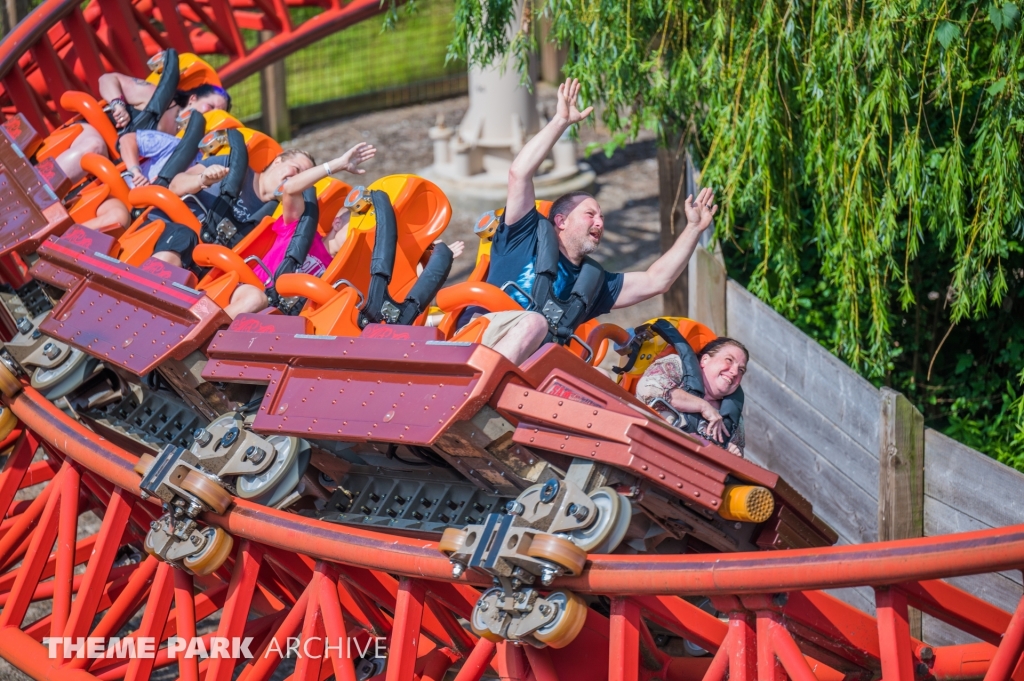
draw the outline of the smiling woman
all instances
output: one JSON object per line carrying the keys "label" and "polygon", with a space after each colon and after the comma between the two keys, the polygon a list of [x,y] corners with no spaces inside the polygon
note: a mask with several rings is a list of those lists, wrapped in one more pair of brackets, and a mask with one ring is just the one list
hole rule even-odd
{"label": "smiling woman", "polygon": [[636,396],[646,404],[665,414],[676,416],[676,425],[685,431],[698,434],[719,444],[735,454],[742,456],[745,440],[742,421],[743,394],[740,386],[750,356],[745,347],[734,339],[720,337],[706,344],[698,355],[680,335],[680,341],[670,341],[677,353],[658,359],[647,369],[637,385]]}

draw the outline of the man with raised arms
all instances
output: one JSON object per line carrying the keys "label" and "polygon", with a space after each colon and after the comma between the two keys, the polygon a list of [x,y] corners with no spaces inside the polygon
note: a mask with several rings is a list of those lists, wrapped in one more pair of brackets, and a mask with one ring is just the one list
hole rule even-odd
{"label": "man with raised arms", "polygon": [[[555,199],[547,220],[535,208],[534,174],[559,138],[572,125],[584,120],[594,108],[577,109],[578,81],[568,79],[558,87],[557,112],[550,122],[520,150],[510,169],[507,201],[502,221],[493,238],[487,282],[500,287],[511,281],[506,290],[525,310],[490,313],[482,342],[519,365],[546,341],[567,339],[566,333],[579,324],[615,309],[631,306],[666,292],[684,269],[702,232],[710,225],[717,208],[712,190],[706,188],[685,200],[686,225],[671,248],[644,271],[621,273],[605,272],[587,256],[598,248],[605,226],[600,206],[592,195],[578,190]],[[555,245],[541,230],[553,230],[558,249],[556,274],[553,253],[542,259],[538,251]],[[483,311],[479,308],[468,308],[460,320],[463,325]],[[552,285],[535,286],[544,275]],[[589,282],[585,287],[576,283],[584,278]],[[538,268],[538,263],[546,260],[549,265]],[[568,301],[578,299],[575,308]]]}

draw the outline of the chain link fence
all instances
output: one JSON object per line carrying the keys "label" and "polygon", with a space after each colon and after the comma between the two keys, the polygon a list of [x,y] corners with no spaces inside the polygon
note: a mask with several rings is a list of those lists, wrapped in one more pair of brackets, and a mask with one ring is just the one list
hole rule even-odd
{"label": "chain link fence", "polygon": [[[453,34],[454,3],[450,0],[419,0],[413,13],[402,10],[396,28],[385,31],[383,18],[378,16],[345,29],[285,58],[288,107],[291,111],[291,123],[295,126],[344,115],[466,93],[466,67],[464,63],[446,63],[445,55]],[[261,112],[260,74],[255,74],[230,89],[233,102],[232,113],[239,118],[258,125]],[[320,10],[313,8],[292,9],[293,22],[297,24],[316,15]],[[255,45],[258,39],[256,32],[245,31],[249,45]]]}

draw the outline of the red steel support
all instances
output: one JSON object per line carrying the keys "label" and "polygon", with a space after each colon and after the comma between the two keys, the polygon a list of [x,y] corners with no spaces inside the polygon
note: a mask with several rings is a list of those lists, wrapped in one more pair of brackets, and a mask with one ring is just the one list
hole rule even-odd
{"label": "red steel support", "polygon": [[912,651],[908,609],[906,595],[899,590],[883,587],[875,588],[878,634],[883,677],[888,681],[914,681],[914,660]]}
{"label": "red steel support", "polygon": [[729,681],[759,681],[757,669],[757,639],[752,615],[744,611],[734,611],[729,614],[729,633],[727,639],[730,654],[729,669]]}
{"label": "red steel support", "polygon": [[[194,588],[193,579],[191,575],[182,570],[174,570],[174,588],[175,620],[176,628],[175,635],[188,641],[196,636],[196,624],[197,620],[194,597]],[[179,654],[178,661],[180,676],[180,681],[199,681],[198,658]]]}
{"label": "red steel support", "polygon": [[331,659],[334,672],[337,681],[356,681],[354,664],[349,651],[349,639],[344,619],[344,612],[340,603],[336,569],[325,567],[319,586],[319,600],[323,618],[324,628],[328,642],[337,644],[340,648],[336,651],[331,651]]}
{"label": "red steel support", "polygon": [[496,650],[496,643],[481,637],[477,641],[472,651],[466,659],[453,681],[479,681],[489,667]]}
{"label": "red steel support", "polygon": [[38,584],[56,537],[58,529],[57,517],[59,508],[60,496],[59,490],[61,477],[71,465],[67,462],[47,489],[57,486],[58,492],[50,495],[45,504],[37,531],[32,534],[26,555],[18,572],[8,601],[0,617],[0,629],[12,626],[18,627],[23,621],[35,589]]}
{"label": "red steel support", "polygon": [[[263,551],[260,546],[245,540],[236,551],[234,568],[217,633],[219,637],[229,639],[241,636],[246,624],[258,574],[263,558]],[[227,681],[231,679],[235,661],[224,657],[219,657],[212,660],[205,677],[206,681]]]}
{"label": "red steel support", "polygon": [[[174,576],[175,568],[166,563],[160,563],[157,569],[150,595],[143,612],[142,622],[133,637],[136,642],[147,639],[156,639],[158,647],[170,609],[172,599],[174,595]],[[152,655],[135,657],[129,662],[125,676],[125,681],[145,681],[150,677],[155,661]]]}
{"label": "red steel support", "polygon": [[394,627],[391,633],[389,662],[385,681],[412,681],[417,659],[426,592],[422,584],[418,580],[402,577],[399,582],[395,610]]}
{"label": "red steel support", "polygon": [[84,584],[73,604],[70,616],[62,635],[66,637],[75,638],[85,636],[95,617],[102,587],[108,580],[113,562],[121,544],[120,540],[135,502],[135,498],[120,490],[116,490],[106,509],[98,536],[95,553],[90,557],[84,577]]}
{"label": "red steel support", "polygon": [[984,681],[1007,681],[1021,662],[1021,657],[1024,652],[1024,597],[1022,597],[1017,607],[985,676]]}
{"label": "red steel support", "polygon": [[610,620],[609,661],[609,681],[637,681],[639,677],[640,619],[640,607],[629,599],[620,597],[612,600]]}
{"label": "red steel support", "polygon": [[75,464],[69,464],[64,471],[60,486],[60,507],[54,580],[55,586],[51,617],[51,636],[56,637],[62,634],[68,621],[71,607],[73,570],[75,565],[75,554],[79,512],[78,508],[80,473]]}

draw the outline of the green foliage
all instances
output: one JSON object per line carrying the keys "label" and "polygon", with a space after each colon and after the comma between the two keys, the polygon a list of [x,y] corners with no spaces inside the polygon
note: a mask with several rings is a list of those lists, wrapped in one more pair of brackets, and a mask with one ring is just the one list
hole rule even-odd
{"label": "green foliage", "polygon": [[[642,126],[657,129],[663,142],[689,145],[703,171],[703,182],[717,188],[721,210],[716,235],[727,243],[730,273],[876,383],[888,382],[911,395],[928,412],[930,424],[960,434],[969,444],[1019,462],[1024,458],[1020,429],[1024,413],[1014,357],[1023,342],[1024,263],[1016,243],[1024,228],[1024,180],[1020,166],[1024,105],[1024,42],[1017,3],[999,0],[755,0],[526,0],[525,18],[514,17],[512,0],[456,0],[456,36],[449,53],[479,64],[529,44],[531,17],[550,15],[553,37],[570,48],[566,74],[580,79],[585,103],[602,102],[602,118],[613,132],[635,134]],[[509,25],[519,28],[511,42],[506,38]]]}

